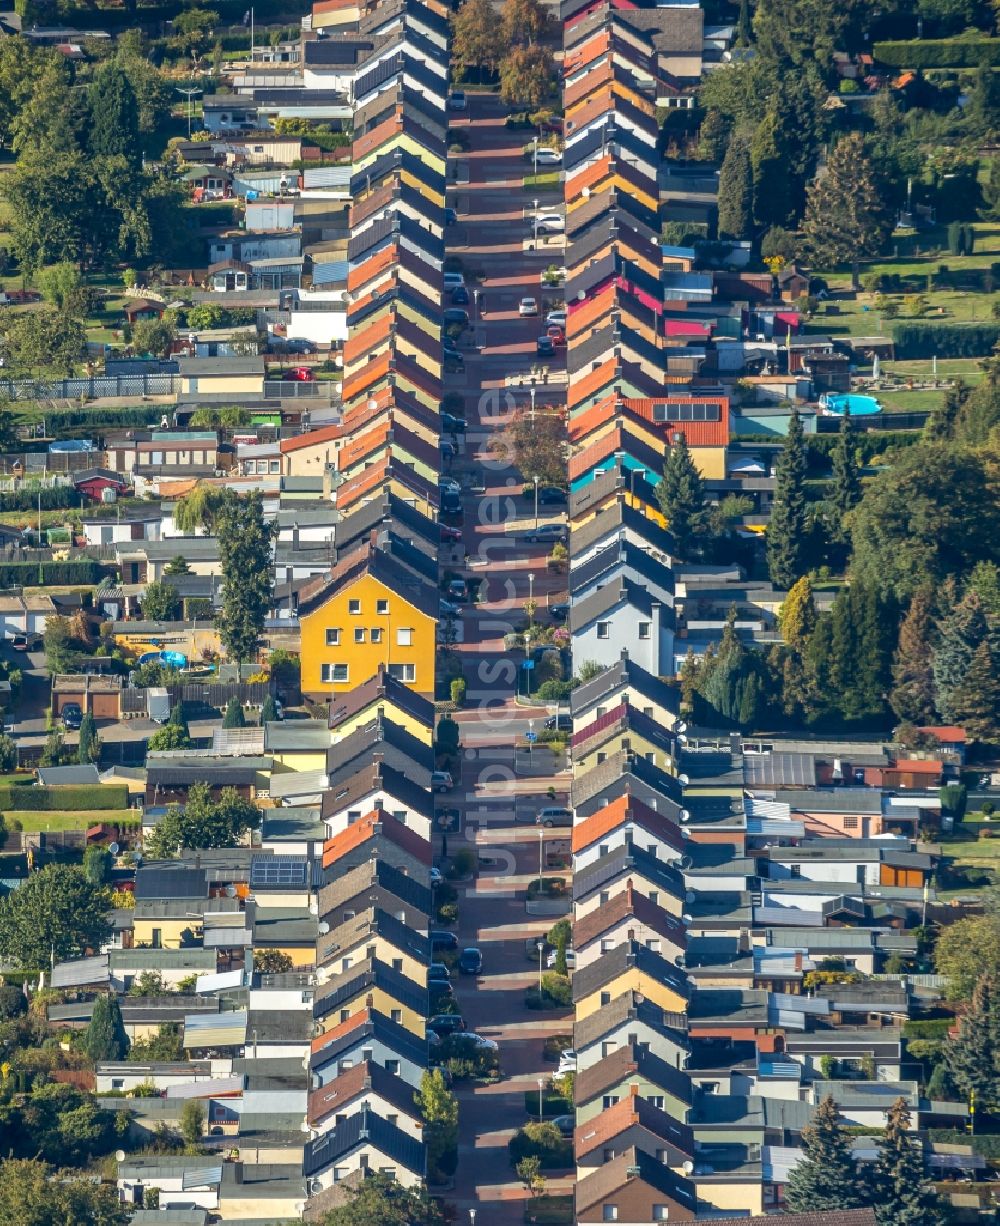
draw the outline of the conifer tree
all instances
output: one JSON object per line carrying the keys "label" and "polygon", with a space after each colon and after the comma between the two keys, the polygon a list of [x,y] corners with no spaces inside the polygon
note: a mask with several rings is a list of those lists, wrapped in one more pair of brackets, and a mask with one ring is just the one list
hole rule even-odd
{"label": "conifer tree", "polygon": [[720,239],[742,239],[747,237],[752,227],[753,179],[750,150],[750,139],[745,133],[737,131],[732,136],[720,168],[718,186],[718,234]]}
{"label": "conifer tree", "polygon": [[705,503],[701,477],[691,458],[685,437],[681,434],[678,440],[671,444],[664,468],[663,478],[657,486],[657,497],[674,541],[674,556],[681,561],[691,561],[698,554],[698,539],[704,531],[705,519]]}
{"label": "conifer tree", "polygon": [[890,693],[890,705],[900,719],[918,724],[930,723],[935,719],[932,661],[934,639],[933,602],[929,589],[923,588],[915,593],[901,624],[892,670],[893,687]]}
{"label": "conifer tree", "polygon": [[269,722],[275,722],[278,718],[277,706],[274,697],[268,694],[261,708],[261,717],[260,721],[262,726]]}
{"label": "conifer tree", "polygon": [[985,639],[976,648],[964,677],[952,693],[950,701],[953,718],[965,731],[970,738],[981,743],[996,743],[1000,738],[1000,680],[990,643]]}
{"label": "conifer tree", "polygon": [[239,664],[253,657],[264,625],[265,617],[271,601],[271,581],[272,545],[276,535],[276,524],[264,521],[262,497],[255,491],[245,497],[238,497],[228,490],[215,524],[219,545],[222,574],[222,608],[217,620],[221,639],[230,660]]}
{"label": "conifer tree", "polygon": [[785,1192],[785,1200],[789,1211],[802,1213],[867,1207],[871,1202],[864,1183],[859,1176],[853,1157],[850,1138],[846,1133],[832,1096],[827,1096],[819,1105],[810,1124],[802,1129],[801,1138],[804,1157],[791,1169]]}
{"label": "conifer tree", "polygon": [[942,717],[949,722],[956,722],[955,697],[967,674],[977,647],[987,637],[988,627],[977,593],[969,592],[938,624],[939,635],[932,662],[935,691],[935,704]]}
{"label": "conifer tree", "polygon": [[729,613],[716,656],[704,665],[699,684],[700,693],[716,718],[726,723],[736,724],[745,730],[754,727],[764,699],[759,656],[755,652],[746,648],[740,640],[735,628],[736,611],[734,607]]}
{"label": "conifer tree", "polygon": [[811,580],[807,575],[794,582],[780,608],[779,621],[782,638],[787,645],[799,653],[803,652],[816,626],[817,617]]}
{"label": "conifer tree", "polygon": [[981,189],[984,207],[979,210],[979,216],[984,220],[995,221],[1000,220],[1000,158],[994,158],[990,160],[988,176]]}
{"label": "conifer tree", "polygon": [[770,523],[767,532],[767,561],[771,581],[780,588],[788,589],[807,571],[806,510],[805,484],[806,458],[802,424],[797,411],[793,410],[786,440],[777,464],[775,493]]}
{"label": "conifer tree", "polygon": [[236,729],[246,727],[246,722],[242,706],[238,698],[234,696],[228,700],[222,725],[223,729]]}
{"label": "conifer tree", "polygon": [[126,1055],[129,1045],[117,996],[113,994],[99,996],[94,1003],[91,1018],[84,1036],[84,1048],[92,1061],[122,1060]]}
{"label": "conifer tree", "polygon": [[858,260],[866,256],[874,256],[880,252],[891,230],[891,214],[881,182],[865,150],[863,135],[853,132],[838,141],[830,156],[824,173],[814,181],[808,191],[802,231],[815,266],[825,268],[850,263],[857,283]]}
{"label": "conifer tree", "polygon": [[880,1226],[936,1226],[945,1220],[939,1199],[935,1191],[925,1179],[922,1145],[919,1139],[910,1137],[909,1128],[911,1115],[904,1099],[899,1097],[889,1110],[886,1126],[874,1172],[874,1213]]}
{"label": "conifer tree", "polygon": [[974,1094],[982,1102],[994,1102],[1000,1092],[1000,986],[992,972],[981,976],[975,986],[969,1006],[960,1022],[957,1037],[944,1046],[944,1064],[957,1091],[966,1098]]}
{"label": "conifer tree", "polygon": [[845,409],[841,427],[833,454],[832,463],[833,480],[830,500],[836,517],[834,532],[837,540],[846,540],[848,535],[844,526],[845,517],[860,500],[862,491],[857,456],[854,424],[849,409]]}
{"label": "conifer tree", "polygon": [[92,714],[88,711],[83,715],[79,731],[78,756],[79,763],[84,765],[97,762],[100,756],[100,749],[101,743],[97,731],[96,723]]}

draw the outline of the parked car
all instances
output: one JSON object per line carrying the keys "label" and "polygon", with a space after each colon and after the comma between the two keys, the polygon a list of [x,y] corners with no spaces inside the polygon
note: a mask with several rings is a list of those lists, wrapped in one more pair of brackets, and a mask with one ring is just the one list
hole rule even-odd
{"label": "parked car", "polygon": [[442,429],[451,434],[465,433],[467,426],[466,419],[458,417],[452,414],[443,411],[440,416]]}
{"label": "parked car", "polygon": [[536,299],[532,297],[525,297],[520,300],[518,307],[518,314],[522,317],[530,317],[537,316],[539,311],[538,303]]}
{"label": "parked car", "polygon": [[451,977],[450,971],[446,964],[439,962],[430,962],[428,969],[428,980],[436,980],[449,981]]}
{"label": "parked car", "polygon": [[463,1031],[465,1027],[464,1019],[460,1015],[454,1014],[441,1014],[430,1017],[427,1023],[427,1029],[441,1036]]}
{"label": "parked car", "polygon": [[536,342],[536,351],[539,356],[546,357],[550,357],[554,355],[555,351],[555,343],[550,336],[540,336]]}
{"label": "parked car", "polygon": [[546,147],[539,147],[533,154],[533,159],[540,165],[559,165],[562,161],[562,151]]}
{"label": "parked car", "polygon": [[562,232],[565,230],[565,218],[559,213],[549,212],[551,213],[536,214],[532,220],[532,227],[538,231],[551,233]]}
{"label": "parked car", "polygon": [[26,652],[33,651],[40,648],[43,640],[41,635],[34,633],[21,633],[13,636],[11,643],[13,650],[20,652]]}
{"label": "parked car", "polygon": [[451,297],[452,304],[456,306],[462,306],[467,305],[470,301],[469,293],[464,285],[458,286],[452,290]]}
{"label": "parked car", "polygon": [[566,1114],[554,1118],[551,1122],[559,1131],[563,1137],[571,1137],[575,1129],[576,1123],[574,1114]]}
{"label": "parked car", "polygon": [[466,947],[460,952],[458,963],[459,973],[467,975],[477,975],[481,973],[483,962],[481,951],[475,947]]}
{"label": "parked car", "polygon": [[82,724],[83,712],[79,703],[68,703],[61,709],[61,721],[64,727],[69,730],[79,730]]}
{"label": "parked car", "polygon": [[564,621],[568,616],[571,608],[567,602],[557,602],[548,606],[548,610],[552,618],[557,621]]}
{"label": "parked car", "polygon": [[[567,948],[566,955],[566,964],[569,969],[575,969],[575,951]],[[546,966],[549,970],[555,967],[557,959],[557,951],[553,950],[548,956],[546,960]]]}
{"label": "parked car", "polygon": [[539,505],[565,505],[567,502],[567,496],[566,491],[557,487],[540,487],[538,494]]}
{"label": "parked car", "polygon": [[536,820],[538,824],[547,827],[551,827],[555,825],[572,825],[572,810],[563,807],[549,806],[540,811]]}
{"label": "parked car", "polygon": [[[431,1008],[435,1007],[435,1002],[443,1002],[454,998],[454,990],[451,983],[447,981],[435,979],[428,981],[428,988],[431,1000]],[[441,1003],[436,1006],[441,1009]]]}
{"label": "parked car", "polygon": [[468,590],[466,582],[463,578],[458,577],[450,580],[447,591],[450,598],[457,601],[463,601],[468,599]]}
{"label": "parked car", "polygon": [[450,307],[443,311],[442,318],[444,325],[448,327],[459,326],[463,328],[467,327],[469,323],[469,315],[467,311],[460,307]]}
{"label": "parked car", "polygon": [[432,790],[436,792],[444,792],[452,790],[454,783],[452,776],[450,772],[437,770],[432,772],[431,777],[431,782]]}
{"label": "parked car", "polygon": [[557,1077],[567,1073],[577,1071],[577,1055],[575,1051],[571,1049],[566,1049],[560,1053],[557,1071]]}
{"label": "parked car", "polygon": [[573,732],[573,726],[572,716],[566,712],[548,717],[544,722],[544,728],[548,730],[557,730],[561,732]]}
{"label": "parked car", "polygon": [[443,274],[443,285],[446,292],[465,285],[464,273],[457,271],[445,271]]}
{"label": "parked car", "polygon": [[467,99],[464,91],[452,91],[448,98],[448,109],[452,110],[461,111],[467,110]]}
{"label": "parked car", "polygon": [[468,1040],[475,1046],[481,1049],[494,1051],[498,1051],[498,1043],[494,1040],[473,1032],[465,1032],[462,1036],[463,1040]]}
{"label": "parked car", "polygon": [[449,365],[455,368],[464,368],[464,355],[458,350],[452,347],[445,345],[442,350],[443,363],[447,366]]}
{"label": "parked car", "polygon": [[442,476],[439,482],[439,488],[442,494],[453,493],[457,495],[461,493],[461,488],[460,484],[455,478]]}
{"label": "parked car", "polygon": [[306,367],[297,367],[285,372],[282,376],[283,381],[312,382],[316,381],[316,377],[312,370]]}
{"label": "parked car", "polygon": [[430,942],[432,951],[440,949],[449,950],[458,950],[458,940],[455,934],[449,931],[443,930],[432,930],[430,933]]}
{"label": "parked car", "polygon": [[565,330],[566,321],[567,315],[565,309],[558,309],[549,312],[546,317],[546,325],[556,325]]}
{"label": "parked car", "polygon": [[557,324],[549,324],[546,330],[548,335],[557,347],[565,344],[565,335],[563,327]]}
{"label": "parked car", "polygon": [[441,503],[441,512],[448,515],[455,516],[460,516],[462,513],[462,505],[460,497],[457,493],[451,493],[446,491],[442,494]]}
{"label": "parked car", "polygon": [[523,534],[523,539],[530,543],[542,543],[566,540],[567,530],[564,524],[544,524],[535,529],[530,530]]}
{"label": "parked car", "polygon": [[441,614],[448,617],[456,617],[461,616],[463,610],[461,605],[452,601],[442,599],[439,603],[439,609]]}

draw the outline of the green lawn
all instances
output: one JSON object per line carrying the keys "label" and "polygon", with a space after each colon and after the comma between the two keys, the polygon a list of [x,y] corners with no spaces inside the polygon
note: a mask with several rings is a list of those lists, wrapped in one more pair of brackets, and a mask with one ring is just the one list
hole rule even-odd
{"label": "green lawn", "polygon": [[5,813],[4,817],[9,829],[15,821],[20,823],[21,829],[24,833],[59,832],[64,831],[83,830],[92,825],[103,823],[139,826],[134,809],[120,810],[72,811],[54,811],[12,810]]}
{"label": "green lawn", "polygon": [[537,1226],[570,1226],[574,1219],[574,1203],[572,1195],[544,1195],[526,1201],[524,1209],[524,1221],[529,1224],[533,1223]]}
{"label": "green lawn", "polygon": [[560,186],[559,171],[541,171],[537,174],[526,173],[523,181],[525,190],[555,190]]}

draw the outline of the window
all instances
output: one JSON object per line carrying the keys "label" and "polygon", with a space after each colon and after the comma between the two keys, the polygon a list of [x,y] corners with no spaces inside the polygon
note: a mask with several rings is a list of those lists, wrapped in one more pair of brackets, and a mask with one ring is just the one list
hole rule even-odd
{"label": "window", "polygon": [[413,634],[414,632],[412,628],[398,628],[396,632],[396,643],[400,646],[409,646],[413,645]]}
{"label": "window", "polygon": [[606,1222],[614,1222],[618,1220],[618,1209],[617,1205],[609,1204],[602,1205],[602,1220]]}
{"label": "window", "polygon": [[359,615],[361,612],[361,601],[357,599],[349,600],[348,609],[349,613],[353,615]]}
{"label": "window", "polygon": [[415,682],[416,670],[415,664],[390,664],[389,669],[389,674],[399,681],[411,683]]}
{"label": "window", "polygon": [[845,830],[850,829],[858,829],[859,825],[859,818],[856,816],[845,816],[843,822]]}
{"label": "window", "polygon": [[610,1005],[611,1001],[611,993],[603,991],[601,993],[601,1005]]}
{"label": "window", "polygon": [[649,1095],[648,1100],[650,1104],[658,1109],[663,1110],[664,1108],[664,1095]]}
{"label": "window", "polygon": [[347,682],[349,678],[349,670],[347,664],[323,664],[321,667],[321,682],[328,683]]}
{"label": "window", "polygon": [[390,1020],[398,1024],[402,1024],[402,1010],[398,1009],[392,1009],[390,1012]]}
{"label": "window", "polygon": [[664,1204],[654,1204],[652,1208],[653,1210],[653,1221],[666,1221],[669,1217],[669,1207]]}
{"label": "window", "polygon": [[615,942],[614,938],[602,938],[601,943],[601,953],[611,951],[615,946]]}
{"label": "window", "polygon": [[[348,824],[352,824],[360,820],[363,815],[361,810],[349,810],[347,815],[348,819]],[[351,913],[351,917],[353,917],[353,913]]]}
{"label": "window", "polygon": [[112,1081],[112,1090],[124,1090],[124,1078],[113,1078]]}
{"label": "window", "polygon": [[391,966],[393,970],[401,972],[403,969],[403,962],[402,958],[393,958],[391,962]]}
{"label": "window", "polygon": [[383,635],[382,628],[378,627],[372,627],[370,630],[370,641],[374,644],[382,643]]}
{"label": "window", "polygon": [[365,643],[367,634],[366,629],[362,627],[354,628],[354,641],[356,644]]}
{"label": "window", "polygon": [[333,1169],[333,1176],[334,1182],[338,1182],[344,1179],[349,1172],[349,1168],[345,1167],[335,1167]]}
{"label": "window", "polygon": [[648,896],[651,903],[658,906],[658,891],[650,891]]}
{"label": "window", "polygon": [[351,1015],[349,1008],[345,1008],[340,1011],[340,1022],[342,1023],[348,1021]]}
{"label": "window", "polygon": [[596,629],[596,634],[598,639],[610,639],[610,622],[606,621],[598,621]]}
{"label": "window", "polygon": [[596,760],[598,765],[602,763],[606,760],[606,753],[602,751],[603,752],[598,752]]}
{"label": "window", "polygon": [[373,1049],[362,1049],[362,1060],[367,1061],[371,1061],[373,1058]]}
{"label": "window", "polygon": [[387,1072],[394,1075],[399,1075],[400,1063],[398,1059],[386,1059],[385,1066]]}
{"label": "window", "polygon": [[620,1095],[604,1095],[602,1101],[602,1106],[604,1110],[609,1109],[617,1104],[620,1100]]}
{"label": "window", "polygon": [[607,1163],[613,1161],[615,1156],[615,1150],[610,1147],[605,1147],[603,1150],[603,1162]]}
{"label": "window", "polygon": [[397,1172],[395,1167],[383,1167],[379,1169],[379,1173],[391,1180],[395,1180]]}
{"label": "window", "polygon": [[381,616],[387,616],[389,613],[389,603],[387,599],[381,599],[376,601],[376,613]]}
{"label": "window", "polygon": [[599,844],[599,856],[603,857],[608,855],[610,851],[610,846],[607,844]]}
{"label": "window", "polygon": [[640,640],[647,640],[650,638],[651,628],[651,622],[639,622],[638,627],[638,636]]}
{"label": "window", "polygon": [[659,953],[661,950],[661,942],[659,939],[649,938],[646,942],[646,947],[652,952]]}

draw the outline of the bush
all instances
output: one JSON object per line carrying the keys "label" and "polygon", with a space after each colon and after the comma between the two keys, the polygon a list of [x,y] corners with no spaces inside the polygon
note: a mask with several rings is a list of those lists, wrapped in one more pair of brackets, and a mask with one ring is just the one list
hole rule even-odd
{"label": "bush", "polygon": [[556,1169],[570,1166],[572,1162],[572,1142],[568,1138],[564,1138],[554,1123],[538,1122],[527,1124],[512,1137],[509,1143],[509,1155],[512,1166],[527,1157],[539,1157],[543,1169]]}
{"label": "bush", "polygon": [[456,677],[451,681],[450,688],[450,695],[452,703],[456,708],[460,708],[464,703],[467,685],[466,681],[464,677]]}
{"label": "bush", "polygon": [[49,787],[39,786],[26,787],[3,784],[0,788],[0,810],[11,809],[26,811],[67,811],[118,810],[129,808],[128,788],[124,785],[86,785]]}
{"label": "bush", "polygon": [[981,357],[990,355],[1000,338],[1000,323],[981,322],[969,324],[901,323],[893,325],[892,334],[897,360],[908,360],[932,357],[947,358]]}
{"label": "bush", "polygon": [[467,878],[475,872],[477,865],[477,856],[471,849],[461,848],[451,857],[451,865],[448,872],[448,876],[457,879]]}
{"label": "bush", "polygon": [[981,36],[963,38],[936,39],[896,40],[875,43],[872,48],[874,59],[879,63],[899,68],[919,69],[932,68],[974,68],[984,61],[994,66],[1000,66],[1000,39]]}
{"label": "bush", "polygon": [[551,680],[541,683],[536,692],[536,697],[543,701],[564,702],[568,700],[574,687],[572,681]]}
{"label": "bush", "polygon": [[542,977],[540,990],[536,987],[529,988],[526,992],[525,1003],[528,1008],[543,1009],[566,1008],[572,1003],[572,987],[568,977],[552,972],[546,972]]}
{"label": "bush", "polygon": [[[967,795],[965,786],[958,783],[945,784],[939,791],[939,798],[942,810],[947,815],[953,816],[955,820],[960,821],[964,817],[966,806]],[[0,808],[4,807],[0,802]]]}
{"label": "bush", "polygon": [[7,563],[0,565],[0,587],[49,586],[92,586],[98,583],[103,573],[100,565],[91,558],[69,562]]}
{"label": "bush", "polygon": [[83,498],[80,492],[71,486],[56,486],[39,489],[23,488],[19,490],[0,494],[0,512],[27,512],[41,510],[51,510],[77,508],[82,505]]}

